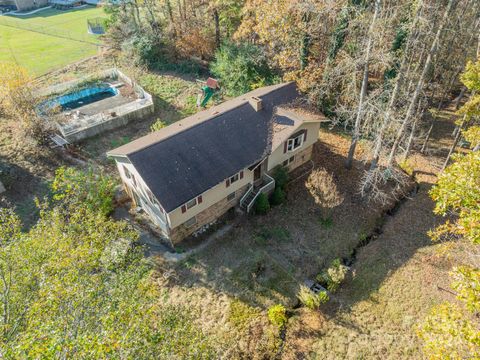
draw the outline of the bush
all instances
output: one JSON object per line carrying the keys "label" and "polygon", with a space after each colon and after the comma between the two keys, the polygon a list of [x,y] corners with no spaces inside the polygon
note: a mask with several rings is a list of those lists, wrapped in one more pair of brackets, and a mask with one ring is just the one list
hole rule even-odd
{"label": "bush", "polygon": [[274,168],[273,173],[273,177],[275,180],[276,187],[283,189],[281,190],[285,190],[287,184],[289,179],[288,169],[286,167],[282,166],[279,165]]}
{"label": "bush", "polygon": [[278,305],[271,306],[268,310],[268,317],[271,323],[279,328],[283,328],[285,325],[287,321],[286,310],[284,306],[280,304],[276,304]]}
{"label": "bush", "polygon": [[270,202],[271,200],[271,205],[278,205],[282,204],[285,200],[285,193],[282,188],[278,187],[276,187],[271,197]]}
{"label": "bush", "polygon": [[125,55],[136,65],[145,65],[148,67],[153,68],[159,61],[167,61],[165,54],[165,47],[154,34],[148,33],[140,33],[125,41],[122,45],[122,49]]}
{"label": "bush", "polygon": [[270,209],[270,204],[267,197],[264,193],[261,193],[257,198],[255,204],[255,213],[258,214],[266,214]]}
{"label": "bush", "polygon": [[414,172],[414,170],[413,168],[408,161],[409,160],[404,160],[398,164],[399,166],[404,172],[410,176],[412,176]]}
{"label": "bush", "polygon": [[316,204],[322,208],[322,218],[325,219],[329,218],[331,209],[338,206],[343,202],[344,198],[338,190],[333,175],[329,173],[324,169],[316,169],[311,172],[305,184],[306,187],[312,196]]}
{"label": "bush", "polygon": [[150,127],[151,132],[154,132],[159,130],[167,126],[167,124],[159,119],[157,119]]}
{"label": "bush", "polygon": [[307,287],[303,285],[301,285],[300,289],[297,296],[301,303],[307,307],[313,310],[319,308],[321,304],[323,304],[329,301],[329,297],[326,291],[322,291],[316,294]]}
{"label": "bush", "polygon": [[221,80],[227,91],[227,95],[232,96],[238,96],[256,88],[274,83],[273,71],[269,68],[265,54],[259,47],[249,43],[244,43],[238,44],[227,42],[215,53],[215,58],[210,67],[211,72]]}
{"label": "bush", "polygon": [[100,172],[95,172],[93,168],[85,170],[81,170],[71,167],[61,167],[56,170],[55,178],[51,186],[54,193],[54,200],[62,202],[71,206],[84,206],[93,211],[98,212],[104,215],[108,215],[113,209],[113,200],[116,183],[112,177],[105,175]]}
{"label": "bush", "polygon": [[317,276],[317,281],[323,284],[326,284],[328,290],[335,293],[339,286],[344,280],[348,271],[348,267],[342,264],[341,263],[340,259],[336,259],[332,261],[331,265],[328,269]]}

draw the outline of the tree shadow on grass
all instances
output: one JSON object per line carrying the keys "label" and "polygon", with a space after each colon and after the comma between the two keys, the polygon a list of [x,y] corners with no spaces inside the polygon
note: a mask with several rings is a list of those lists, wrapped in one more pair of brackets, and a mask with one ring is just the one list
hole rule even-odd
{"label": "tree shadow on grass", "polygon": [[50,188],[46,180],[37,176],[25,168],[7,161],[0,158],[0,181],[4,184],[6,191],[0,195],[0,207],[10,207],[14,209],[16,213],[20,218],[24,227],[24,230],[28,230],[38,220],[39,210],[36,205],[35,200],[37,197],[40,201],[46,196],[50,196]]}

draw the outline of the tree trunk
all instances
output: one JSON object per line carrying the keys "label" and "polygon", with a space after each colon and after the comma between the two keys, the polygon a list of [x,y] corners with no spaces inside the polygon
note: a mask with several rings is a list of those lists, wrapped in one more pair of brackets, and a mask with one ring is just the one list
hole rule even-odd
{"label": "tree trunk", "polygon": [[214,7],[213,13],[215,28],[215,43],[216,49],[220,48],[221,42],[220,23],[218,10],[215,8]]}
{"label": "tree trunk", "polygon": [[[311,37],[310,33],[306,30],[305,31],[303,35],[300,51],[300,69],[303,70],[308,66],[308,58],[310,54],[311,38]],[[302,17],[302,20],[304,24],[306,29],[307,29],[310,19],[309,15],[305,13]]]}
{"label": "tree trunk", "polygon": [[395,156],[403,134],[415,110],[417,101],[420,95],[426,77],[432,63],[433,58],[437,51],[439,41],[446,23],[453,7],[454,0],[449,0],[447,7],[444,13],[436,33],[419,79],[410,103],[405,117],[399,129],[398,130],[387,162],[388,166],[392,165]]}
{"label": "tree trunk", "polygon": [[[398,74],[396,78],[395,84],[387,109],[383,118],[382,124],[376,137],[374,146],[373,157],[371,162],[369,171],[373,171],[377,167],[379,160],[382,147],[384,133],[390,121],[390,117],[397,100],[400,93],[400,88],[402,87],[405,76],[409,71],[410,65],[408,61],[408,54],[410,47],[414,42],[418,32],[411,34],[405,47],[404,55],[398,71]],[[420,10],[422,7],[422,2],[419,2],[418,9],[415,18],[412,24],[411,29],[415,30],[419,19]]]}
{"label": "tree trunk", "polygon": [[351,169],[355,151],[360,135],[360,128],[363,110],[364,101],[366,96],[368,84],[369,66],[371,49],[373,40],[372,38],[373,32],[380,8],[381,0],[376,0],[375,5],[375,9],[371,24],[369,30],[369,35],[366,49],[365,62],[363,73],[363,76],[359,102],[357,112],[352,140],[345,165],[347,169]]}
{"label": "tree trunk", "polygon": [[455,150],[456,147],[460,139],[461,134],[461,130],[463,126],[465,120],[465,116],[464,115],[464,119],[459,127],[459,131],[457,131],[457,133],[454,139],[454,141],[452,145],[449,150],[449,152],[443,165],[441,171],[443,172],[447,166],[451,157],[451,156]]}
{"label": "tree trunk", "polygon": [[[445,99],[448,95],[453,87],[454,84],[460,72],[461,71],[458,71],[453,75],[448,87],[444,92],[442,98],[437,107],[437,111],[440,111],[443,107],[443,105],[445,101]],[[426,136],[421,148],[420,152],[423,154],[426,150],[427,146],[429,140],[433,129],[436,122],[436,118],[433,116]]]}
{"label": "tree trunk", "polygon": [[406,161],[410,152],[412,146],[416,128],[418,121],[423,115],[423,112],[421,115],[421,102],[420,100],[417,111],[417,115],[415,118],[407,143],[403,156],[403,161]]}

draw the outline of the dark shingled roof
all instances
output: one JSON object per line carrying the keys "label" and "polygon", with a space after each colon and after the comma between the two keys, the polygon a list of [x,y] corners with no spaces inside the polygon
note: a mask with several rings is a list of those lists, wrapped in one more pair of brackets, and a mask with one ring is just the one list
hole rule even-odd
{"label": "dark shingled roof", "polygon": [[[232,102],[235,106],[196,124],[158,141],[148,144],[144,139],[142,145],[135,148],[127,144],[123,155],[127,156],[166,211],[169,212],[242,170],[264,158],[271,151],[272,129],[272,120],[275,107],[292,102],[299,96],[294,82],[273,87],[269,92],[251,92],[262,99],[263,109],[257,112],[248,101],[249,94],[243,95],[244,101]],[[121,147],[109,153],[109,155],[122,155]],[[215,114],[214,107],[209,112]]]}

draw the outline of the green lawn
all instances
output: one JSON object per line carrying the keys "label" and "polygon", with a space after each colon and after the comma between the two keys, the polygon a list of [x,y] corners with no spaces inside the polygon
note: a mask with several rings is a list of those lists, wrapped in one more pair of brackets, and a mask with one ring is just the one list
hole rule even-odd
{"label": "green lawn", "polygon": [[97,52],[97,46],[76,40],[81,40],[99,43],[98,37],[87,33],[87,19],[106,16],[101,8],[85,7],[80,9],[65,11],[50,9],[27,16],[22,17],[6,16],[0,16],[0,61],[16,61],[37,76],[52,70],[93,55]]}

